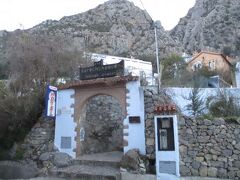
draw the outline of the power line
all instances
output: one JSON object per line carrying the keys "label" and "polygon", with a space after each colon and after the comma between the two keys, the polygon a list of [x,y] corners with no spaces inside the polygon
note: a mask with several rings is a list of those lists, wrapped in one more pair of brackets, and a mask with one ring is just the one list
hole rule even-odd
{"label": "power line", "polygon": [[[147,12],[143,3],[142,0],[139,0],[142,6],[143,10],[143,12],[145,19],[147,19],[146,15],[146,11]],[[154,21],[152,19],[151,26],[154,27]]]}
{"label": "power line", "polygon": [[[157,69],[158,77],[158,92],[160,92],[161,82],[160,66],[159,57],[158,45],[157,30],[156,24],[152,21],[154,20],[152,20],[151,26],[154,27],[155,42],[156,54]],[[146,10],[143,4],[142,0],[139,0],[142,5],[144,11],[143,12],[145,19],[147,19],[146,16]]]}
{"label": "power line", "polygon": [[142,0],[140,0],[141,6],[142,4],[143,10],[147,11],[146,10],[143,4]]}

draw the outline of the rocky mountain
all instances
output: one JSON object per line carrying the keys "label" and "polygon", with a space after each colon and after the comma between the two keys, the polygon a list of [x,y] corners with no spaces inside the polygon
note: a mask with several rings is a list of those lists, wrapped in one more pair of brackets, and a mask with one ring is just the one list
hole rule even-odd
{"label": "rocky mountain", "polygon": [[[148,13],[135,6],[133,3],[126,0],[110,0],[86,12],[70,16],[64,17],[58,21],[48,20],[30,29],[23,32],[37,35],[58,36],[71,38],[71,43],[68,48],[76,49],[80,51],[96,53],[100,53],[128,57],[132,56],[146,60],[150,60],[154,58],[155,54],[154,23]],[[172,53],[180,52],[182,49],[181,45],[171,38],[169,34],[165,31],[159,21],[157,30],[159,47],[161,57],[167,54]],[[16,32],[2,32],[0,35],[0,46],[1,54],[4,50],[4,45],[9,36]]]}
{"label": "rocky mountain", "polygon": [[191,52],[197,50],[215,50],[223,52],[226,54],[239,55],[240,49],[240,0],[196,0],[196,3],[194,7],[190,9],[188,13],[185,17],[181,18],[178,24],[175,28],[170,31],[171,36],[176,40],[180,41],[183,45],[186,51]]}

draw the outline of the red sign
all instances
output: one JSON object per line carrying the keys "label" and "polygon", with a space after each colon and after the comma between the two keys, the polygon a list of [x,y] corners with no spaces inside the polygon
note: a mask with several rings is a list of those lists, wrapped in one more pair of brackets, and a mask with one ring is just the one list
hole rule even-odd
{"label": "red sign", "polygon": [[165,112],[170,113],[176,112],[176,105],[172,104],[165,104],[163,105],[157,105],[154,110],[155,113],[167,113]]}

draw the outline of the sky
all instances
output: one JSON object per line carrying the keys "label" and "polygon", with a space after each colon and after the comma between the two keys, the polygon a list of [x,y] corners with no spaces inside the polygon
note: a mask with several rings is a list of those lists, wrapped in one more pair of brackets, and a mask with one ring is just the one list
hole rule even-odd
{"label": "sky", "polygon": [[[27,29],[32,27],[48,19],[57,20],[61,19],[63,16],[67,16],[77,14],[89,10],[108,0],[0,0],[0,30],[5,30],[12,31],[16,29]],[[185,16],[190,8],[194,6],[195,0],[129,0],[142,9],[144,7],[153,19],[154,20],[160,20],[163,27],[167,30],[172,29],[178,22],[180,18]],[[143,5],[142,7],[141,1],[142,1]]]}

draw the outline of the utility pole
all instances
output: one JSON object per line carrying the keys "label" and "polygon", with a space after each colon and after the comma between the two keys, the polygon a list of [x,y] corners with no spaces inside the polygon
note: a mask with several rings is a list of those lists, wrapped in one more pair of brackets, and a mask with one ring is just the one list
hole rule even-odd
{"label": "utility pole", "polygon": [[156,53],[157,68],[158,78],[158,93],[160,90],[161,84],[160,69],[159,56],[158,47],[157,32],[157,28],[156,24],[154,24],[155,38]]}

